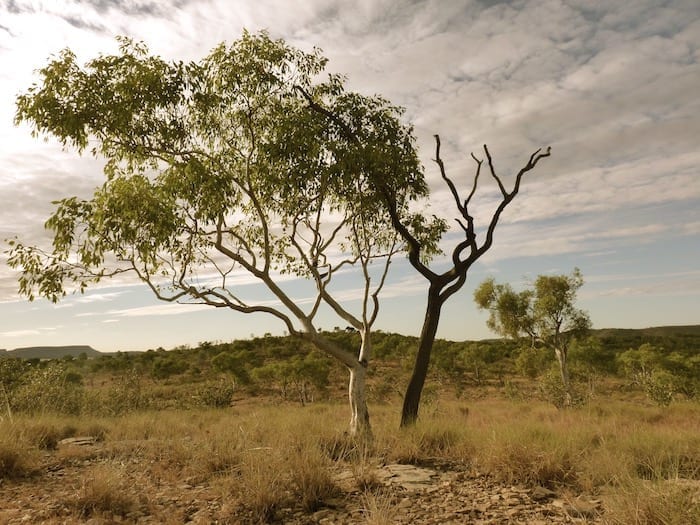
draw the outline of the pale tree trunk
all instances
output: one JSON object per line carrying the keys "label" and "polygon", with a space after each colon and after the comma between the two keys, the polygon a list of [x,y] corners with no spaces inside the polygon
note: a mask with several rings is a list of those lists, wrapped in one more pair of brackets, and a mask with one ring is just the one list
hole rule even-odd
{"label": "pale tree trunk", "polygon": [[359,438],[371,438],[371,429],[366,398],[366,379],[367,367],[359,362],[356,367],[349,369],[350,376],[349,387],[349,399],[351,410],[350,435]]}
{"label": "pale tree trunk", "polygon": [[360,331],[362,341],[358,357],[343,349],[316,333],[310,331],[302,334],[306,339],[316,346],[319,350],[336,359],[348,369],[350,375],[349,380],[348,396],[351,410],[351,416],[349,432],[352,437],[372,437],[369,419],[369,413],[366,398],[366,377],[369,359],[371,352],[371,344],[369,338],[369,328]]}
{"label": "pale tree trunk", "polygon": [[369,339],[369,330],[363,330],[360,332],[362,341],[358,360],[354,366],[348,367],[350,376],[349,383],[349,401],[351,409],[350,433],[353,437],[362,438],[371,438],[372,436],[366,394],[366,378],[369,359],[371,351],[371,343]]}
{"label": "pale tree trunk", "polygon": [[564,406],[568,407],[572,405],[572,398],[570,384],[570,380],[567,361],[567,352],[566,348],[555,348],[555,354],[558,361],[562,382],[565,394]]}

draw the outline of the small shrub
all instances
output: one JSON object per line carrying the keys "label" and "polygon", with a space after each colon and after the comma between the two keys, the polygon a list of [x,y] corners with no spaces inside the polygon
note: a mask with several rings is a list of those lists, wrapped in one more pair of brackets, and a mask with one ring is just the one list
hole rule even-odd
{"label": "small shrub", "polygon": [[104,409],[111,415],[120,415],[142,409],[147,408],[148,404],[146,396],[142,388],[142,383],[141,376],[138,370],[132,367],[123,373],[109,390],[103,399],[104,405]]}
{"label": "small shrub", "polygon": [[22,411],[32,414],[55,413],[76,415],[80,413],[83,403],[84,390],[82,386],[72,383],[67,380],[66,364],[59,362],[53,362],[42,368],[34,367],[26,374],[21,385],[16,389],[12,402],[16,411]]}
{"label": "small shrub", "polygon": [[[559,409],[561,409],[567,406],[567,393],[558,370],[553,368],[541,376],[538,382],[538,389],[543,400],[551,403]],[[571,402],[570,407],[581,406],[586,402],[586,397],[580,391],[577,384],[573,381],[569,383]]]}
{"label": "small shrub", "polygon": [[645,380],[643,385],[645,392],[650,399],[660,406],[665,407],[669,406],[673,399],[675,392],[675,379],[672,374],[664,371],[654,372],[652,376]]}
{"label": "small shrub", "polygon": [[513,382],[509,380],[506,380],[503,389],[503,393],[508,400],[513,401],[520,401],[524,398],[523,394],[517,385]]}
{"label": "small shrub", "polygon": [[216,408],[225,408],[231,406],[232,400],[235,390],[235,385],[232,380],[222,379],[213,383],[208,383],[200,387],[195,397],[196,402],[201,406]]}

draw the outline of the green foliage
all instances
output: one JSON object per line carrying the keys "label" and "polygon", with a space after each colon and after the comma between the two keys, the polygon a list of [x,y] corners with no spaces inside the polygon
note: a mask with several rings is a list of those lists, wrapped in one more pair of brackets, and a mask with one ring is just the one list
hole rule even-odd
{"label": "green foliage", "polygon": [[195,397],[196,402],[201,406],[216,408],[223,408],[231,406],[233,397],[235,390],[235,384],[230,379],[222,378],[217,381],[210,381],[198,387]]}
{"label": "green foliage", "polygon": [[102,399],[103,406],[99,410],[105,410],[108,414],[116,415],[128,413],[142,409],[147,408],[149,404],[147,395],[144,391],[142,379],[141,375],[135,367],[124,372],[115,380],[113,385]]}
{"label": "green foliage", "polygon": [[151,374],[153,378],[164,379],[176,375],[184,373],[189,367],[188,363],[184,360],[178,358],[179,356],[170,354],[162,357],[157,357],[152,364]]}
{"label": "green foliage", "polygon": [[215,355],[211,360],[211,365],[216,370],[222,372],[230,373],[240,381],[245,384],[250,382],[249,372],[247,366],[247,359],[250,354],[243,351],[238,351],[234,352],[228,351],[223,351]]}
{"label": "green foliage", "polygon": [[572,382],[567,388],[563,383],[560,372],[557,367],[550,367],[550,369],[538,378],[538,390],[542,400],[549,402],[559,409],[571,406],[579,406],[586,402],[585,396],[581,394],[575,383]]}
{"label": "green foliage", "polygon": [[22,379],[23,377],[31,368],[29,361],[15,358],[0,358],[0,385],[5,395],[9,395],[21,385]]}
{"label": "green foliage", "polygon": [[36,414],[49,413],[79,414],[82,408],[84,391],[81,385],[69,380],[65,364],[59,361],[54,361],[43,367],[34,367],[23,376],[21,385],[16,388],[11,399],[11,404],[14,410]]}
{"label": "green foliage", "polygon": [[576,268],[571,275],[538,276],[532,288],[516,293],[509,284],[497,284],[493,278],[487,279],[474,291],[474,299],[478,308],[490,311],[487,324],[491,330],[505,337],[516,338],[525,336],[553,348],[563,342],[584,334],[590,329],[590,321],[586,313],[575,308],[576,294],[584,282],[580,271]]}
{"label": "green foliage", "polygon": [[550,351],[546,349],[527,347],[522,347],[515,361],[516,370],[523,376],[533,379],[537,377],[550,367],[551,360]]}
{"label": "green foliage", "polygon": [[[345,91],[342,76],[322,76],[327,61],[317,49],[307,54],[267,35],[246,33],[230,45],[220,44],[198,63],[168,62],[150,55],[146,46],[122,37],[117,55],[101,55],[82,66],[68,49],[39,71],[40,80],[17,98],[16,123],[29,122],[35,135],[51,135],[82,153],[92,143],[91,154],[105,158],[106,183],[88,201],[70,197],[60,200],[46,225],[54,237],[51,253],[10,240],[9,265],[22,269],[20,292],[31,299],[38,295],[57,301],[72,283],[80,290],[106,277],[129,270],[151,284],[160,297],[178,295],[246,311],[238,299],[196,281],[198,268],[214,268],[224,277],[228,272],[210,258],[215,250],[258,278],[271,271],[309,276],[333,240],[344,252],[371,257],[391,250],[398,244],[382,201],[388,193],[398,202],[401,213],[408,214],[408,202],[428,195],[411,128],[401,123],[402,110],[386,100]],[[424,241],[428,253],[437,253],[437,241],[445,230],[444,222],[415,216],[416,235]],[[321,213],[336,212],[343,226],[324,241],[317,219]],[[110,253],[123,263],[113,268],[108,263]],[[168,286],[156,282],[157,275],[170,277]]]}
{"label": "green foliage", "polygon": [[322,392],[328,385],[330,369],[330,363],[327,359],[314,352],[310,352],[304,356],[296,355],[284,361],[271,362],[252,371],[253,378],[260,384],[273,387],[284,400],[297,399],[302,405],[313,401],[316,393]]}
{"label": "green foliage", "polygon": [[[583,284],[583,279],[579,269],[575,268],[571,275],[538,276],[532,288],[517,293],[507,284],[497,284],[492,278],[484,281],[474,292],[474,298],[478,308],[488,310],[490,315],[487,324],[491,330],[503,336],[515,339],[524,336],[529,337],[533,345],[539,345],[554,351],[559,365],[567,405],[573,401],[570,386],[568,364],[568,349],[573,340],[586,334],[590,328],[590,320],[587,313],[574,307],[577,292]],[[558,396],[551,394],[555,401]]]}
{"label": "green foliage", "polygon": [[668,352],[661,348],[645,342],[636,349],[630,349],[618,355],[617,362],[623,373],[630,379],[632,383],[640,387],[645,391],[649,398],[661,406],[668,406],[673,399],[675,394],[680,393],[689,398],[694,398],[700,390],[700,357],[696,355],[686,357],[679,352]]}

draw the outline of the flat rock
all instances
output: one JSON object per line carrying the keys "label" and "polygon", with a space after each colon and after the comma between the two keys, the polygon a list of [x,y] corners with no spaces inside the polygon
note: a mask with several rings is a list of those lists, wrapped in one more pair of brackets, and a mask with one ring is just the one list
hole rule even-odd
{"label": "flat rock", "polygon": [[63,439],[59,441],[59,445],[63,445],[64,446],[68,445],[77,446],[86,446],[93,445],[97,442],[97,438],[90,436],[81,436],[77,437],[72,437]]}

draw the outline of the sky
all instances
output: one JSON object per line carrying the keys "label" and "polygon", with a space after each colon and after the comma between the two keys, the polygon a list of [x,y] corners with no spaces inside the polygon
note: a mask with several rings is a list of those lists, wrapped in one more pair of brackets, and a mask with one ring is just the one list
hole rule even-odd
{"label": "sky", "polygon": [[[82,62],[117,49],[116,35],[124,35],[147,44],[151,52],[169,60],[199,60],[221,41],[232,42],[245,30],[264,30],[306,51],[318,46],[329,60],[328,71],[346,75],[348,88],[366,94],[380,94],[406,109],[405,121],[414,125],[420,154],[431,189],[430,211],[453,221],[456,212],[434,162],[434,134],[440,134],[447,173],[466,195],[475,170],[469,153],[483,156],[482,144],[488,144],[497,170],[507,186],[535,149],[551,146],[553,153],[525,177],[520,193],[501,219],[492,249],[470,269],[466,286],[444,306],[438,337],[471,341],[495,336],[486,328],[486,314],[475,309],[472,290],[488,276],[521,289],[541,274],[568,274],[577,266],[585,278],[576,304],[588,312],[595,328],[700,324],[700,4],[697,0],[553,0],[531,1],[467,0],[45,0],[0,0],[0,253],[8,249],[3,240],[17,236],[26,244],[51,246],[43,225],[53,209],[51,201],[74,195],[87,199],[103,180],[100,160],[62,149],[55,141],[32,138],[28,125],[14,126],[15,98],[38,80],[36,71],[63,48],[70,47]],[[6,254],[0,254],[0,349],[42,345],[88,344],[101,351],[141,350],[284,333],[284,325],[273,317],[159,302],[139,281],[107,281],[81,295],[71,295],[55,305],[41,298],[31,303],[17,294],[17,273],[6,265]],[[393,263],[375,329],[413,335],[420,333],[428,284],[402,258]],[[351,309],[358,307],[356,283],[347,279],[337,291]],[[477,210],[487,217],[496,193],[487,187],[477,195]],[[303,303],[309,282],[289,280],[285,286]],[[324,330],[348,324],[325,312],[318,324]],[[238,284],[253,298],[259,290],[242,277]],[[459,233],[454,230],[444,238],[443,247],[449,251]],[[432,262],[437,270],[448,267],[444,257]]]}

